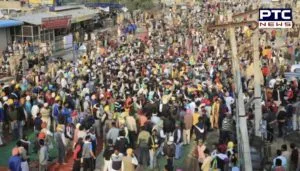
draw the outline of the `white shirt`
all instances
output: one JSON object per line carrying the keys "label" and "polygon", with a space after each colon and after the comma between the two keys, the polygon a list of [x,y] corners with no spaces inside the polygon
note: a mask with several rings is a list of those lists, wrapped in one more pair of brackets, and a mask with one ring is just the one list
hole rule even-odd
{"label": "white shirt", "polygon": [[151,118],[151,122],[155,125],[157,125],[160,121],[160,117],[156,116],[152,116]]}
{"label": "white shirt", "polygon": [[191,102],[191,104],[190,102],[188,106],[192,113],[196,112],[195,111],[196,106],[195,102]]}
{"label": "white shirt", "polygon": [[62,88],[66,88],[67,86],[67,82],[65,78],[62,78],[61,81],[61,86]]}
{"label": "white shirt", "polygon": [[32,106],[31,113],[34,120],[39,112],[39,108],[38,105],[33,105],[33,108]]}
{"label": "white shirt", "polygon": [[269,86],[270,88],[274,88],[275,82],[276,84],[276,79],[271,79],[269,82]]}
{"label": "white shirt", "polygon": [[234,102],[234,98],[233,98],[230,96],[226,97],[225,98],[226,106],[227,106],[229,114],[230,113],[232,112],[231,107],[231,106]]}

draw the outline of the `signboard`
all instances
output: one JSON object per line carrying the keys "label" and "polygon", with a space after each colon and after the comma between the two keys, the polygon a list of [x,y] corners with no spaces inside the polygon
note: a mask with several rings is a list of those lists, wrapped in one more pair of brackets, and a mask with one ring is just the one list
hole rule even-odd
{"label": "signboard", "polygon": [[54,1],[52,0],[29,0],[29,2],[28,0],[29,4],[33,4],[48,5],[53,5],[54,3]]}
{"label": "signboard", "polygon": [[75,18],[75,22],[78,22],[76,23],[80,22],[92,19],[94,16],[94,14],[89,14],[91,15],[86,15],[80,16]]}
{"label": "signboard", "polygon": [[41,27],[44,29],[56,29],[65,28],[69,28],[71,24],[71,20],[72,16],[70,15],[66,16],[52,17],[47,18],[43,18],[42,21]]}
{"label": "signboard", "polygon": [[74,35],[70,34],[63,37],[64,50],[65,49],[67,49],[72,48],[73,44],[72,45],[73,41],[73,36]]}
{"label": "signboard", "polygon": [[292,9],[282,9],[276,8],[274,9],[268,8],[264,9],[259,9],[259,28],[292,28],[293,24],[292,17]]}

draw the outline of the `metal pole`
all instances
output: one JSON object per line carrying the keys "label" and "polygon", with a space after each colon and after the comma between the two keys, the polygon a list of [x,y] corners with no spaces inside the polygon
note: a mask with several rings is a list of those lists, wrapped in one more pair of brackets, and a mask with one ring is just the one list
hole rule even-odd
{"label": "metal pole", "polygon": [[[237,104],[239,105],[237,107],[239,123],[239,127],[241,134],[241,138],[242,142],[239,144],[243,146],[242,150],[238,153],[243,153],[243,157],[244,163],[242,163],[242,166],[244,166],[244,170],[247,171],[252,171],[252,164],[250,151],[249,136],[248,138],[247,121],[245,115],[244,101],[244,97],[242,89],[241,78],[240,68],[239,61],[237,54],[237,44],[235,34],[235,28],[231,26],[229,29],[230,37],[230,42],[232,54],[233,70],[235,74],[236,80],[235,78],[236,84],[237,100],[238,100]],[[229,18],[228,18],[231,23],[232,20],[232,15],[233,14],[229,13]]]}
{"label": "metal pole", "polygon": [[261,135],[261,133],[259,129],[260,127],[260,122],[262,118],[261,96],[261,74],[260,70],[261,70],[260,66],[259,51],[259,41],[258,32],[259,31],[255,30],[252,39],[253,47],[253,51],[254,69],[254,88],[255,92],[254,90],[255,103],[254,101],[255,107],[255,135],[260,137]]}
{"label": "metal pole", "polygon": [[72,43],[72,48],[73,60],[74,66],[76,64],[75,57],[75,51],[74,40]]}

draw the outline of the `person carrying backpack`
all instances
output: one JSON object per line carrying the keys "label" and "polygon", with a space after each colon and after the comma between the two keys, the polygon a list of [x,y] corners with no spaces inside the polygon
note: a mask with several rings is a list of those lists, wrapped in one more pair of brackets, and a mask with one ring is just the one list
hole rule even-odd
{"label": "person carrying backpack", "polygon": [[110,166],[109,171],[121,171],[122,165],[122,160],[124,156],[122,153],[121,154],[117,148],[115,148],[114,152],[111,156],[110,161]]}
{"label": "person carrying backpack", "polygon": [[74,164],[73,162],[73,167],[72,171],[80,171],[81,167],[81,161],[82,153],[82,149],[84,142],[83,143],[83,138],[79,138],[75,146],[75,149],[73,154]]}

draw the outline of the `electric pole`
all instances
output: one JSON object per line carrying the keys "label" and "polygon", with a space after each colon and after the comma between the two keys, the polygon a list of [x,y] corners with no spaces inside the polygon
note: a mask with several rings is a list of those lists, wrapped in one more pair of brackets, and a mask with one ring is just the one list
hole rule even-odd
{"label": "electric pole", "polygon": [[[231,26],[230,28],[229,26],[230,42],[232,54],[233,71],[234,73],[236,83],[236,87],[237,101],[238,99],[237,106],[237,112],[238,116],[237,118],[239,121],[239,128],[241,129],[236,131],[240,131],[241,141],[238,143],[242,143],[242,150],[244,161],[243,166],[244,164],[245,171],[252,171],[252,164],[251,157],[249,140],[247,126],[247,119],[245,114],[244,97],[241,80],[241,76],[240,69],[239,59],[237,55],[237,45],[235,33],[235,28]],[[232,14],[230,13],[228,14],[229,22],[233,21],[232,20]]]}
{"label": "electric pole", "polygon": [[260,59],[259,54],[260,56],[259,49],[259,35],[258,30],[254,30],[252,38],[253,50],[254,77],[254,96],[255,112],[254,110],[255,118],[255,135],[259,137],[261,137],[260,127],[260,123],[262,119],[262,115],[261,96],[261,68]]}
{"label": "electric pole", "polygon": [[252,171],[252,165],[250,149],[250,148],[247,125],[247,119],[245,113],[244,95],[243,93],[241,79],[240,67],[237,49],[237,45],[235,33],[235,27],[238,27],[246,25],[251,25],[251,23],[254,30],[257,26],[257,22],[255,21],[246,21],[238,22],[236,23],[232,22],[232,14],[228,12],[228,23],[218,25],[208,26],[208,30],[210,31],[216,29],[220,29],[218,28],[224,29],[224,28],[228,29],[230,36],[230,42],[232,54],[232,64],[233,68],[232,68],[234,75],[235,87],[237,98],[237,106],[236,110],[237,116],[237,135],[238,133],[239,154],[242,154],[240,158],[241,159],[244,161],[240,164],[245,168],[242,170],[248,171]]}

